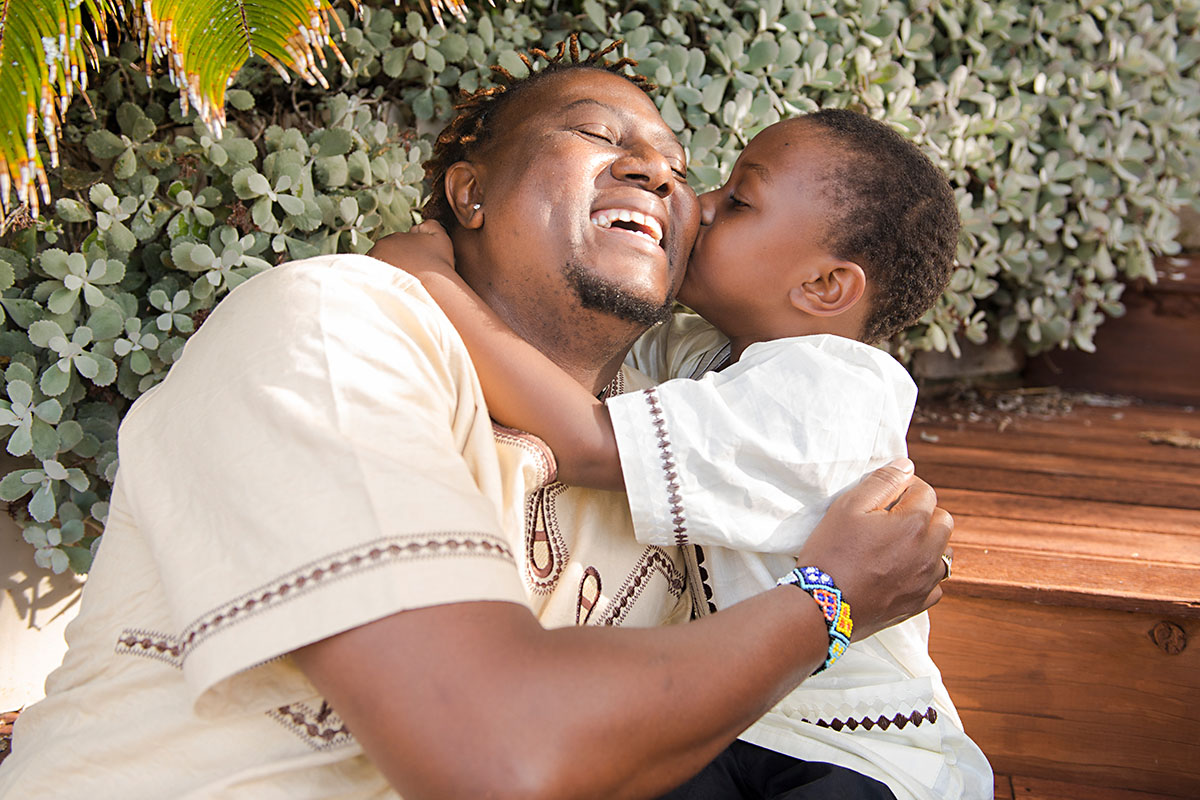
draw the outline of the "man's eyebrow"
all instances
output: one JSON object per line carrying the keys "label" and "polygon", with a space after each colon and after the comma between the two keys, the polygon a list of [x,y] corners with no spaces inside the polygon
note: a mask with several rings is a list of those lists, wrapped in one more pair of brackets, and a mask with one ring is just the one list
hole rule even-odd
{"label": "man's eyebrow", "polygon": [[611,106],[593,98],[585,97],[572,101],[561,109],[565,112],[581,106],[596,106],[609,111],[615,111]]}

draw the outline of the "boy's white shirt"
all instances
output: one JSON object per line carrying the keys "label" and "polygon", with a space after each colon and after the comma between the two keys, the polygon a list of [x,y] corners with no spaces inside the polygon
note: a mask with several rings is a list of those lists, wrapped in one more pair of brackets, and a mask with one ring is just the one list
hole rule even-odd
{"label": "boy's white shirt", "polygon": [[[755,344],[747,348],[738,362],[718,372],[730,352],[723,336],[696,315],[677,314],[673,320],[652,330],[636,344],[627,363],[665,384],[609,399],[636,535],[644,544],[699,544],[711,594],[711,610],[723,608],[769,588],[796,564],[793,558],[835,497],[870,471],[906,454],[905,438],[917,391],[906,370],[887,353],[855,341],[831,335],[806,336]],[[836,665],[801,685],[740,738],[802,759],[841,764],[887,783],[899,799],[941,800],[991,796],[994,778],[985,756],[967,736],[928,651],[929,616],[924,614],[853,645]]]}

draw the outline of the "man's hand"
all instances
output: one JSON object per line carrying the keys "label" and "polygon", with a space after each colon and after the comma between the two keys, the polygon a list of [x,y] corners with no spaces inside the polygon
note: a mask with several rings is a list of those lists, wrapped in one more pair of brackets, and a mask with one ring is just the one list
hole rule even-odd
{"label": "man's hand", "polygon": [[903,459],[873,472],[859,484],[838,497],[814,531],[797,560],[800,565],[815,565],[832,576],[851,607],[856,641],[931,607],[941,598],[940,582],[947,572],[941,554],[946,553],[954,522],[948,512],[937,507],[934,489],[913,474],[912,462]]}
{"label": "man's hand", "polygon": [[454,273],[455,261],[452,242],[439,222],[427,220],[415,226],[408,233],[395,233],[384,237],[374,244],[368,255],[411,273],[418,278],[427,273],[444,274]]}

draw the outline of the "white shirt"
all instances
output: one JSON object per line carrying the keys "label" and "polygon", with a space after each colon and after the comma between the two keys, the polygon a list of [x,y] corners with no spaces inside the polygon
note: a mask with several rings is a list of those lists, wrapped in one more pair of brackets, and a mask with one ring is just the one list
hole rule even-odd
{"label": "white shirt", "polygon": [[[800,337],[752,344],[737,363],[717,372],[729,351],[723,337],[695,315],[677,315],[673,321],[651,331],[635,347],[630,362],[657,379],[683,374],[700,380],[668,380],[657,387],[608,400],[638,540],[658,544],[696,545],[700,576],[706,575],[702,611],[713,612],[774,586],[777,579],[795,566],[794,557],[836,496],[871,471],[906,453],[905,437],[917,390],[906,370],[885,351],[830,334]],[[962,732],[961,723],[927,650],[929,617],[924,614],[853,644],[836,665],[806,681],[741,738],[807,760],[839,763],[887,783],[899,799],[985,798],[993,791],[991,769],[982,753]]]}
{"label": "white shirt", "polygon": [[[635,542],[623,494],[572,489],[553,482],[554,462],[536,438],[492,426],[468,353],[448,320],[412,276],[365,256],[328,256],[283,265],[246,282],[227,297],[192,338],[165,381],[139,400],[124,418],[119,437],[120,469],[104,539],[83,593],[81,613],[68,629],[69,653],[47,681],[47,699],[25,710],[16,724],[13,751],[0,767],[0,798],[244,799],[395,798],[395,793],[287,654],[304,645],[403,610],[451,602],[497,600],[526,604],[546,627],[582,624],[658,625],[688,616],[680,552]],[[629,369],[620,378],[634,388],[650,383]]]}

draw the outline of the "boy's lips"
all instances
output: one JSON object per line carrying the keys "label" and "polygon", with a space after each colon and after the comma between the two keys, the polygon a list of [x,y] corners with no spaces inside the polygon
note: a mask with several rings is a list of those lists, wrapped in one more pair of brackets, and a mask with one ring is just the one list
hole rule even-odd
{"label": "boy's lips", "polygon": [[600,209],[592,212],[590,219],[593,224],[602,229],[607,229],[617,228],[645,238],[657,246],[661,247],[664,227],[663,223],[653,216],[634,209],[622,207],[613,207]]}

